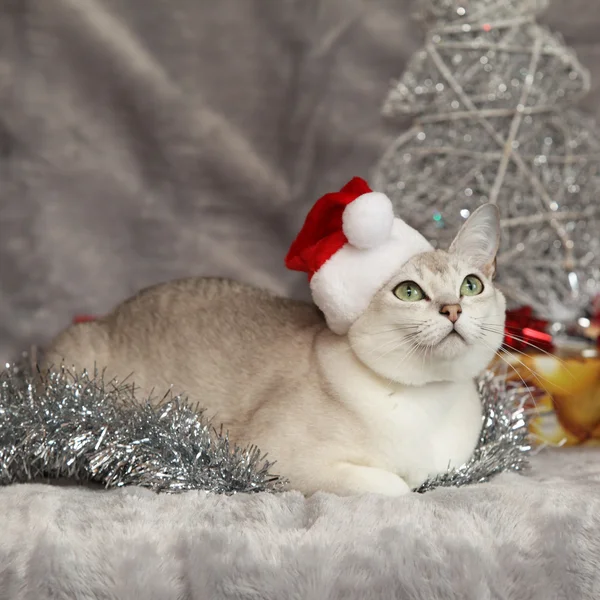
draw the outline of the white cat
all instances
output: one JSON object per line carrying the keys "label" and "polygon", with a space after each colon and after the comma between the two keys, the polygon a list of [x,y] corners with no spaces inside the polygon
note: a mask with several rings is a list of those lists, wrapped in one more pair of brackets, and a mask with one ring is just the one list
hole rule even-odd
{"label": "white cat", "polygon": [[171,282],[144,290],[102,319],[69,327],[47,349],[45,367],[64,363],[79,370],[106,369],[105,377],[123,379],[131,374],[143,398],[152,392],[159,399],[169,389],[189,395],[240,444],[256,444],[276,462],[274,471],[290,480],[290,487],[310,494],[320,489],[342,495],[368,493],[401,495],[420,485],[426,478],[466,462],[474,450],[482,424],[481,408],[474,378],[489,364],[502,341],[505,300],[492,281],[499,236],[499,217],[496,207],[485,204],[467,220],[448,251],[421,251],[397,268],[376,291],[361,313],[353,317],[345,332],[335,334],[314,305],[279,298],[248,286],[222,280],[196,278]]}

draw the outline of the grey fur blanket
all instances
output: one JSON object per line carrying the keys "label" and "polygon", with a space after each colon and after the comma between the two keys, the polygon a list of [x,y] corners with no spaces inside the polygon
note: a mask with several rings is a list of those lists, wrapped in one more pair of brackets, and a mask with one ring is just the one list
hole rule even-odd
{"label": "grey fur blanket", "polygon": [[307,500],[298,493],[225,496],[196,493],[158,496],[139,488],[110,491],[26,484],[0,488],[0,600],[100,599],[213,600],[357,599],[456,600],[595,600],[600,598],[600,457],[598,450],[551,450],[535,458],[531,476],[503,475],[488,484],[391,499],[373,496],[345,498],[319,494]]}

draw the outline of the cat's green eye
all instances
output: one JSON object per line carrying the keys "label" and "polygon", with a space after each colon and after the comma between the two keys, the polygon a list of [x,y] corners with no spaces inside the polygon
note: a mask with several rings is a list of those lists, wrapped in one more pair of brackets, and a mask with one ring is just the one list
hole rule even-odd
{"label": "cat's green eye", "polygon": [[413,302],[421,300],[425,298],[425,294],[418,284],[412,281],[405,281],[396,286],[393,291],[395,296],[402,301]]}
{"label": "cat's green eye", "polygon": [[481,294],[484,288],[482,281],[478,277],[474,275],[468,275],[464,280],[461,286],[460,291],[460,296],[475,296]]}

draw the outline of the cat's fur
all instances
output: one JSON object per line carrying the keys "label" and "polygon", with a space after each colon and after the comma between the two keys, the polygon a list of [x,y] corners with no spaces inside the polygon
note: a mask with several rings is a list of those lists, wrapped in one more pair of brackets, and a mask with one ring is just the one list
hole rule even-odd
{"label": "cat's fur", "polygon": [[[107,369],[104,377],[133,380],[140,389],[140,399],[152,393],[159,399],[169,389],[189,395],[240,444],[256,444],[276,462],[275,471],[289,479],[292,487],[309,494],[321,489],[344,495],[371,492],[392,495],[405,494],[428,477],[469,460],[481,427],[480,402],[473,378],[488,365],[502,340],[505,301],[491,281],[499,234],[498,211],[493,207],[485,207],[476,212],[463,227],[449,251],[434,251],[414,257],[377,293],[369,307],[344,336],[333,335],[314,305],[279,298],[245,285],[222,280],[196,278],[176,281],[149,288],[116,308],[111,314],[94,322],[74,325],[58,336],[46,353],[45,367],[64,363],[79,370]],[[396,285],[408,279],[419,283],[430,299],[410,303],[399,300],[392,292]],[[465,275],[478,274],[486,287],[480,296],[459,298],[459,289]],[[457,336],[449,319],[440,312],[440,306],[460,302],[463,311],[456,324]]]}

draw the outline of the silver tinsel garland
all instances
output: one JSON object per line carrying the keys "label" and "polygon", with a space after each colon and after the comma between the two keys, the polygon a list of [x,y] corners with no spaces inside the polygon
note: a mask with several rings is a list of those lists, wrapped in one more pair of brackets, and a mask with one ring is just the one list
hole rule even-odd
{"label": "silver tinsel garland", "polygon": [[[197,410],[181,398],[174,398],[159,405],[140,404],[134,400],[131,386],[103,382],[102,377],[72,376],[62,373],[42,376],[20,366],[8,366],[0,375],[0,484],[55,479],[100,483],[106,487],[141,486],[160,492],[181,492],[189,490],[203,490],[219,493],[278,491],[284,490],[287,482],[269,472],[274,464],[266,461],[257,448],[239,448],[205,422]],[[481,436],[474,457],[465,465],[426,482],[416,491],[424,492],[440,486],[459,486],[486,481],[502,471],[521,471],[527,467],[527,458],[531,448],[528,439],[527,420],[523,406],[529,392],[520,388],[505,388],[505,375],[488,372],[478,382],[484,413]]]}
{"label": "silver tinsel garland", "polygon": [[417,0],[421,18],[428,27],[424,48],[414,55],[404,74],[390,92],[383,109],[384,116],[402,121],[409,115],[413,118],[412,127],[395,141],[383,157],[373,178],[374,187],[390,195],[400,216],[442,247],[447,247],[459,226],[477,206],[487,202],[497,203],[502,216],[503,238],[498,260],[498,283],[513,306],[532,305],[540,315],[555,321],[570,320],[582,314],[600,288],[600,138],[591,121],[572,107],[589,89],[589,75],[559,38],[536,23],[536,13],[546,7],[546,0]]}
{"label": "silver tinsel garland", "polygon": [[45,376],[28,374],[23,368],[7,366],[7,370],[0,374],[0,484],[48,479],[65,479],[81,482],[97,482],[107,487],[140,486],[159,492],[180,492],[197,489],[221,493],[275,491],[282,490],[285,482],[269,472],[271,465],[255,446],[243,449],[231,444],[226,436],[218,434],[184,398],[175,397],[156,406],[135,402],[132,385],[104,383],[101,377],[92,378],[85,374],[71,377],[65,372]]}

